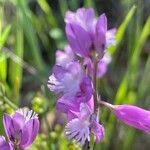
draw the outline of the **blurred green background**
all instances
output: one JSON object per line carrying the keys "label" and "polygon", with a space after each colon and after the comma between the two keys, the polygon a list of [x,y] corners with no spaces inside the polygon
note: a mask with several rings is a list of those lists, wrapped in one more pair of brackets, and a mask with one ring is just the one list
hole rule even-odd
{"label": "blurred green background", "polygon": [[[40,132],[36,140],[30,150],[38,150],[42,148],[45,150],[76,150],[80,149],[78,145],[73,142],[66,141],[63,131],[66,119],[64,115],[56,113],[55,106],[56,98],[47,88],[47,83],[48,77],[51,73],[51,69],[55,62],[55,51],[58,49],[63,49],[67,42],[65,32],[65,25],[64,20],[65,12],[69,9],[74,11],[81,7],[94,7],[97,17],[102,13],[105,12],[108,18],[108,24],[109,28],[114,27],[118,28],[116,36],[117,44],[109,49],[112,56],[112,62],[109,66],[107,74],[99,81],[99,91],[101,94],[102,98],[114,104],[121,104],[125,103],[134,104],[150,110],[150,40],[149,36],[150,32],[150,0],[76,0],[0,0],[0,134],[4,134],[2,122],[2,117],[4,112],[12,113],[17,107],[22,107],[27,106],[35,110],[39,115],[41,126]],[[104,123],[106,133],[104,140],[99,144],[94,146],[94,150],[150,150],[150,136],[142,132],[127,126],[118,121],[106,110],[101,110],[100,120]]]}

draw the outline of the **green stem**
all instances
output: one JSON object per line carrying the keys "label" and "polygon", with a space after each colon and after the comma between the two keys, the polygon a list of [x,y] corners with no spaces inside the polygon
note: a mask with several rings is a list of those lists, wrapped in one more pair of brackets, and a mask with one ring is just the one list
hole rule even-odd
{"label": "green stem", "polygon": [[99,101],[99,104],[108,108],[111,110],[114,110],[115,109],[115,105],[113,105],[104,101]]}
{"label": "green stem", "polygon": [[[94,114],[97,118],[98,112],[98,108],[99,108],[98,104],[97,93],[97,80],[96,82],[97,76],[97,68],[98,64],[97,60],[94,61],[94,65],[93,80],[93,84],[94,94],[93,92],[94,100]],[[90,148],[89,143],[86,139],[86,141],[82,149],[83,150],[89,150]]]}
{"label": "green stem", "polygon": [[17,109],[17,106],[11,102],[8,98],[0,93],[0,97],[2,97],[4,102],[6,103],[15,110]]}
{"label": "green stem", "polygon": [[17,150],[25,150],[19,146],[20,145],[14,144],[14,149]]}
{"label": "green stem", "polygon": [[94,99],[94,112],[96,115],[97,117],[98,110],[98,106],[97,93],[97,79],[96,81],[97,77],[97,70],[98,62],[96,61],[94,61],[94,67],[93,80],[94,94],[93,93]]}
{"label": "green stem", "polygon": [[87,139],[82,149],[83,150],[89,150],[90,149],[89,145],[89,141]]}

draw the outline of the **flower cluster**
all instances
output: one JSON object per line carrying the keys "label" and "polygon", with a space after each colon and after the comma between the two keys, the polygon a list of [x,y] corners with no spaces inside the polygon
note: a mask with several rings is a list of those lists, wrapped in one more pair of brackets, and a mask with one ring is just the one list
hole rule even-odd
{"label": "flower cluster", "polygon": [[107,30],[107,19],[104,13],[97,20],[94,16],[94,10],[90,8],[88,9],[82,8],[78,9],[76,13],[69,11],[66,14],[65,20],[66,24],[66,32],[69,43],[69,45],[65,47],[65,51],[56,50],[56,63],[53,69],[52,74],[49,78],[48,83],[48,88],[56,94],[57,94],[58,98],[56,106],[58,111],[66,113],[68,117],[68,123],[66,126],[65,133],[68,139],[74,139],[82,145],[84,145],[86,140],[90,140],[91,133],[95,134],[96,141],[99,142],[103,138],[104,134],[104,129],[102,125],[98,121],[97,116],[94,112],[94,98],[93,94],[95,89],[92,81],[94,73],[94,62],[98,63],[97,64],[97,69],[96,73],[98,78],[102,77],[106,73],[107,67],[111,60],[109,53],[107,52],[107,48],[112,45],[115,41],[115,29]]}
{"label": "flower cluster", "polygon": [[86,141],[90,141],[91,134],[93,134],[97,143],[101,141],[104,136],[104,127],[99,122],[99,110],[98,108],[102,105],[107,107],[111,109],[112,111],[119,119],[127,124],[139,129],[149,132],[150,130],[150,112],[134,106],[126,105],[114,106],[98,99],[97,84],[96,79],[103,77],[107,70],[107,67],[111,60],[111,57],[107,49],[111,46],[115,44],[115,35],[116,29],[112,29],[108,30],[107,25],[107,19],[104,13],[97,19],[94,15],[94,10],[91,8],[86,9],[84,8],[79,8],[76,13],[69,11],[67,12],[65,17],[66,29],[66,33],[69,44],[66,46],[64,51],[58,50],[56,52],[56,63],[52,70],[52,74],[49,78],[48,83],[48,88],[57,95],[57,101],[56,106],[58,111],[66,113],[68,121],[65,129],[65,133],[66,137],[70,140],[75,139],[81,146],[85,145]]}
{"label": "flower cluster", "polygon": [[16,149],[23,150],[30,146],[33,142],[38,133],[39,129],[39,122],[37,114],[35,113],[31,110],[30,111],[26,108],[25,108],[17,110],[12,116],[7,115],[9,114],[4,114],[3,119],[3,123],[6,135],[7,135],[7,141],[4,136],[0,136],[0,149],[7,150],[14,150]]}

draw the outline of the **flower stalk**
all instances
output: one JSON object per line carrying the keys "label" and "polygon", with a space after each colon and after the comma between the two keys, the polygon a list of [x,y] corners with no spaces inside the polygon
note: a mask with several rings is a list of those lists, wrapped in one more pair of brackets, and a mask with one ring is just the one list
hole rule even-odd
{"label": "flower stalk", "polygon": [[89,150],[90,148],[89,141],[87,139],[82,149],[83,150]]}
{"label": "flower stalk", "polygon": [[101,101],[100,99],[99,103],[99,105],[100,103],[99,108],[101,105],[106,107],[110,109],[110,110],[114,110],[115,108],[115,106],[111,104],[104,101]]}
{"label": "flower stalk", "polygon": [[97,68],[98,62],[96,61],[98,60],[94,61],[94,67],[93,80],[94,94],[94,112],[96,115],[97,117],[98,109],[98,105],[97,92],[97,80],[96,82],[97,76]]}

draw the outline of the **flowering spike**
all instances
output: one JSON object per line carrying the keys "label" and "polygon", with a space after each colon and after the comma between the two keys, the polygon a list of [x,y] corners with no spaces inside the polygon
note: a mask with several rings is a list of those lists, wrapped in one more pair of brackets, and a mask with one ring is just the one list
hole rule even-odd
{"label": "flowering spike", "polygon": [[98,115],[97,86],[96,79],[101,77],[107,72],[107,67],[111,60],[111,58],[106,49],[115,43],[115,29],[107,30],[107,19],[105,14],[102,14],[97,20],[95,17],[94,10],[91,8],[79,8],[75,13],[71,11],[67,11],[65,18],[66,26],[65,31],[66,29],[67,38],[69,42],[69,46],[65,47],[64,52],[57,49],[56,56],[56,63],[53,69],[53,73],[49,78],[48,84],[48,88],[58,96],[58,99],[56,105],[58,111],[68,114],[67,115],[68,122],[65,129],[65,135],[69,140],[74,139],[83,146],[87,140],[90,141],[90,135],[94,134],[97,143],[101,141],[104,136],[104,127],[98,123]]}

